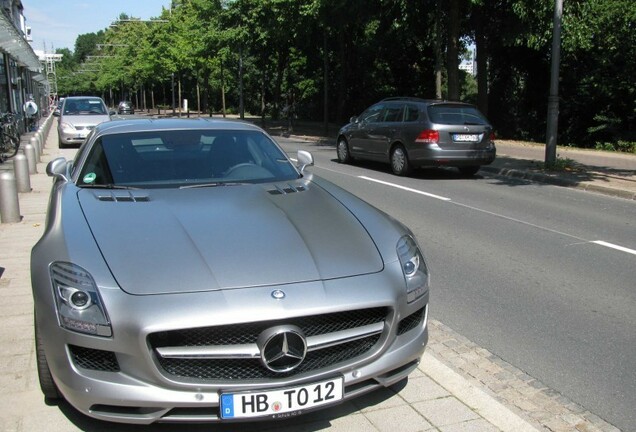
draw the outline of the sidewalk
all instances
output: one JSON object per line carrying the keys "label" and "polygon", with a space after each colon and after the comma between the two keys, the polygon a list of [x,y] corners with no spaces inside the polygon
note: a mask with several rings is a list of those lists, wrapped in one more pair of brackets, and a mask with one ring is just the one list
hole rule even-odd
{"label": "sidewalk", "polygon": [[[377,391],[330,409],[299,417],[289,422],[267,422],[254,425],[155,425],[142,429],[149,431],[230,431],[234,430],[303,431],[330,430],[339,431],[471,431],[480,432],[503,431],[618,431],[601,419],[577,405],[438,322],[431,319],[429,344],[418,369],[410,376],[408,383]],[[52,181],[45,173],[46,163],[61,155],[71,159],[75,149],[58,150],[55,128],[51,128],[36,174],[31,175],[32,192],[20,194],[20,212],[23,218],[20,223],[0,224],[0,295],[4,301],[0,305],[0,342],[3,349],[0,353],[0,430],[8,432],[53,431],[140,431],[141,427],[99,422],[80,415],[66,404],[46,405],[38,386],[33,338],[33,321],[29,266],[30,249],[43,233],[46,208]]]}

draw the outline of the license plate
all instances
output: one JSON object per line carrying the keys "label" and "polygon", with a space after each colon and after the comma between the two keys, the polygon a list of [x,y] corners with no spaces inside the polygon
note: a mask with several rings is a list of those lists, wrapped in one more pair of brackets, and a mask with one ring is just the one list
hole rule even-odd
{"label": "license plate", "polygon": [[453,134],[452,139],[453,137],[453,141],[460,142],[478,142],[479,140],[479,135],[477,134]]}
{"label": "license plate", "polygon": [[343,399],[343,377],[301,386],[258,392],[242,392],[221,394],[221,419],[235,419],[259,417],[265,416],[282,417],[287,413],[292,413],[338,402]]}

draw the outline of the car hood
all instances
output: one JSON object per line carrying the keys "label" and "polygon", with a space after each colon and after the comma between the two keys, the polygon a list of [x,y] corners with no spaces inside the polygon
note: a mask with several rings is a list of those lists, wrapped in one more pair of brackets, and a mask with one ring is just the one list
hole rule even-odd
{"label": "car hood", "polygon": [[136,191],[81,189],[78,197],[86,219],[104,259],[121,288],[128,293],[139,295],[199,291],[286,284],[346,277],[377,272],[383,270],[383,261],[373,241],[365,229],[349,210],[324,190],[312,183],[307,182],[300,185],[283,186],[245,185],[190,189],[163,189]]}
{"label": "car hood", "polygon": [[92,114],[90,115],[64,115],[61,122],[72,124],[74,126],[94,126],[103,122],[110,120],[110,115],[104,115]]}

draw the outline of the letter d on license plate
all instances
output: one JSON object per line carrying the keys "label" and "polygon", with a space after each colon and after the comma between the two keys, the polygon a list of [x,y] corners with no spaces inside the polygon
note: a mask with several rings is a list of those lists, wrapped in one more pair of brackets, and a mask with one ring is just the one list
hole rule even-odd
{"label": "letter d on license plate", "polygon": [[337,402],[343,399],[343,377],[335,379],[289,388],[257,392],[221,393],[221,419],[234,419],[264,416],[270,416],[309,409]]}

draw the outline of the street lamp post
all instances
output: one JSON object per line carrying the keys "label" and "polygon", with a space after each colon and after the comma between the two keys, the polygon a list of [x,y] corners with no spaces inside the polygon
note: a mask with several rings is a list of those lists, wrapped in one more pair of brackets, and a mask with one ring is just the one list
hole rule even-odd
{"label": "street lamp post", "polygon": [[558,129],[558,118],[559,104],[558,87],[559,75],[560,53],[561,31],[561,20],[562,16],[563,0],[555,0],[552,48],[551,73],[550,91],[548,101],[547,125],[545,158],[545,162],[546,166],[553,166],[556,162],[557,137]]}

